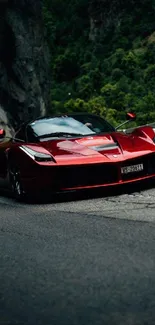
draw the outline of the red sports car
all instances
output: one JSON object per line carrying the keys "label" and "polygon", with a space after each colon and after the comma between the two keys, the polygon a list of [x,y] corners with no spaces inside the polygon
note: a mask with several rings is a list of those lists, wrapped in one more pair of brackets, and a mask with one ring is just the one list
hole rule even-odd
{"label": "red sports car", "polygon": [[[4,129],[0,129],[0,186],[12,189],[14,196],[18,199],[22,199],[25,195],[42,194],[49,192],[53,193],[71,191],[76,191],[82,189],[97,188],[125,184],[155,177],[155,133],[153,129],[147,126],[137,128],[129,135],[118,131],[104,119],[96,115],[85,113],[80,113],[49,117],[45,117],[34,120],[22,125],[13,138],[6,138]],[[127,113],[128,120],[133,120],[136,116],[132,113]]]}

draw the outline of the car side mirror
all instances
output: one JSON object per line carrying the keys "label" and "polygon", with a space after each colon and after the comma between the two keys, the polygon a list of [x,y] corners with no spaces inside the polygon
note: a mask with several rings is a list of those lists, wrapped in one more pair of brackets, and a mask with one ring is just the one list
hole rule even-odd
{"label": "car side mirror", "polygon": [[6,134],[4,129],[0,129],[0,139],[4,139]]}
{"label": "car side mirror", "polygon": [[126,117],[126,118],[128,121],[132,121],[136,119],[136,114],[132,112],[127,112]]}
{"label": "car side mirror", "polygon": [[115,128],[116,130],[121,129],[119,128],[126,124],[130,122],[135,120],[136,118],[136,114],[132,112],[127,112],[126,115],[126,121],[122,123]]}

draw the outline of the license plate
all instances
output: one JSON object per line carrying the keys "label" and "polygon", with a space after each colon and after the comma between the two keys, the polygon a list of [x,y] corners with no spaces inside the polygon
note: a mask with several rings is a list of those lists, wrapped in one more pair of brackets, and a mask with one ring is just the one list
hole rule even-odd
{"label": "license plate", "polygon": [[143,164],[136,164],[138,165],[126,166],[121,168],[121,172],[122,174],[126,174],[134,172],[139,172],[143,170],[144,168]]}

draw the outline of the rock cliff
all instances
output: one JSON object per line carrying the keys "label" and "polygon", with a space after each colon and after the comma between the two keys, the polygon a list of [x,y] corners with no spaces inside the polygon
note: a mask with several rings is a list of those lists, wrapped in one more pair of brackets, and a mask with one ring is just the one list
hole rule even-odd
{"label": "rock cliff", "polygon": [[24,121],[30,118],[34,118],[39,115],[43,115],[46,111],[49,102],[50,76],[49,62],[50,58],[48,48],[45,39],[45,35],[42,17],[42,0],[0,0],[0,123],[10,126],[15,127]]}

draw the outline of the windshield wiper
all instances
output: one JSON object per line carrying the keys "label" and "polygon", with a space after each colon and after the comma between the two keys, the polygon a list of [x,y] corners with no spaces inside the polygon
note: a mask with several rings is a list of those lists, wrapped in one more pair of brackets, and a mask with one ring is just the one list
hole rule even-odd
{"label": "windshield wiper", "polygon": [[38,136],[39,139],[43,138],[56,137],[64,137],[79,136],[84,136],[84,134],[73,133],[65,132],[55,132],[53,133],[46,134],[44,135]]}

